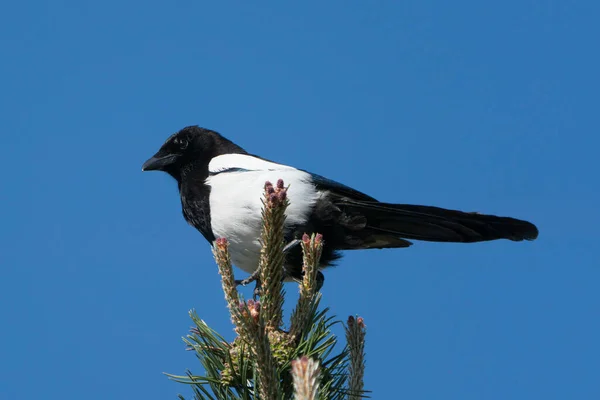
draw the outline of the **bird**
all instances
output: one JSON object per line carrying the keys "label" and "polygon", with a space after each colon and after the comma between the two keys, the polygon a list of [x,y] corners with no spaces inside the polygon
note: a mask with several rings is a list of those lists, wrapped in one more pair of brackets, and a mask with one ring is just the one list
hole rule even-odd
{"label": "bird", "polygon": [[[538,227],[527,221],[513,218],[447,209],[431,206],[382,202],[362,192],[317,174],[269,160],[252,154],[215,131],[194,125],[188,126],[169,136],[156,153],[143,163],[142,171],[163,171],[175,179],[178,185],[183,216],[186,221],[200,232],[212,246],[218,238],[226,238],[229,243],[230,256],[234,265],[256,278],[260,252],[261,206],[265,182],[283,180],[288,186],[287,194],[290,203],[287,209],[284,230],[287,243],[284,270],[286,280],[302,280],[302,254],[300,246],[293,246],[306,232],[322,234],[325,242],[320,261],[320,269],[335,265],[343,251],[410,247],[413,241],[468,243],[505,239],[513,241],[533,240],[538,237]],[[324,277],[319,270],[319,287],[323,285]],[[235,282],[247,284],[252,279]]]}

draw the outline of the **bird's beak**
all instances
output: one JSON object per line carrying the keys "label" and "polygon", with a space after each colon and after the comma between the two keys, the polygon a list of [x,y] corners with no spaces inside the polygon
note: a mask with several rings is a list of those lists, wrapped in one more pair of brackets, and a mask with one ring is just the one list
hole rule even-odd
{"label": "bird's beak", "polygon": [[164,168],[172,164],[177,160],[178,156],[176,155],[169,154],[164,156],[155,155],[146,161],[142,166],[142,171],[160,170],[164,170]]}

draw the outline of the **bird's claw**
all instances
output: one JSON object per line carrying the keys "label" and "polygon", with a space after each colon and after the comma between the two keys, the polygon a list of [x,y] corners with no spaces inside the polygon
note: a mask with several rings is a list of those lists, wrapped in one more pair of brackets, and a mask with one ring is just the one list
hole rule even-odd
{"label": "bird's claw", "polygon": [[283,248],[283,252],[286,253],[293,248],[299,244],[300,244],[301,241],[299,239],[295,239],[291,241]]}
{"label": "bird's claw", "polygon": [[260,269],[257,269],[248,277],[242,280],[235,280],[236,287],[240,285],[245,286],[249,284],[249,283],[256,282],[256,284],[253,293],[253,299],[255,300],[260,296],[261,288],[261,283],[259,278],[260,276]]}
{"label": "bird's claw", "polygon": [[[260,272],[260,268],[258,268],[248,277],[244,279],[240,280],[235,280],[236,287],[240,285],[245,286],[253,282],[257,282],[253,292],[253,297],[255,300],[260,297],[261,291]],[[283,252],[286,253],[288,252],[296,246],[300,244],[301,241],[299,239],[295,239],[291,241],[284,247]],[[321,284],[322,286],[322,279]],[[284,273],[285,276],[285,270]]]}

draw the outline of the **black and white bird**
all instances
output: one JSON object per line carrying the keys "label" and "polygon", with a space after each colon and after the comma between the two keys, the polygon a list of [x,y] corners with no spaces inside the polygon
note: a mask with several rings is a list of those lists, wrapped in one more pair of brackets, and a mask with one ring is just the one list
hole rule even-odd
{"label": "black and white bird", "polygon": [[[229,242],[229,249],[233,263],[246,272],[253,273],[258,265],[260,248],[261,204],[265,181],[275,182],[281,178],[289,187],[287,195],[290,200],[285,227],[286,238],[290,243],[308,233],[317,232],[323,234],[325,241],[321,262],[322,267],[330,266],[340,255],[341,250],[399,248],[410,247],[410,240],[468,243],[504,239],[515,241],[535,240],[539,230],[531,223],[513,218],[458,211],[428,206],[386,203],[339,183],[306,171],[267,160],[251,154],[213,130],[190,125],[169,137],[156,154],[143,164],[142,171],[161,170],[172,176],[178,184],[184,218],[212,244],[216,238],[225,237]],[[285,261],[286,278],[300,279],[302,268],[300,245],[290,248]]]}

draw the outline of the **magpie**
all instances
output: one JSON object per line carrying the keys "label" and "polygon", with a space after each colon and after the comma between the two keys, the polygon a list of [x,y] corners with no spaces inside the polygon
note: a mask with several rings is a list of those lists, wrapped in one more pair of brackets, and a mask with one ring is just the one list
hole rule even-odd
{"label": "magpie", "polygon": [[[282,179],[289,188],[287,193],[290,203],[286,212],[285,233],[287,242],[291,244],[298,241],[304,233],[321,233],[325,241],[321,261],[321,268],[332,265],[341,256],[340,251],[365,249],[404,248],[412,244],[410,240],[468,243],[504,239],[515,241],[535,240],[539,231],[532,223],[514,218],[459,211],[429,206],[385,203],[357,190],[319,175],[252,155],[215,131],[195,126],[188,126],[170,136],[155,154],[143,164],[142,171],[158,170],[166,172],[177,181],[184,218],[211,243],[222,236],[228,240],[231,259],[236,266],[249,273],[256,273],[260,254],[261,202],[265,182]],[[287,246],[284,273],[287,279],[302,279],[302,256],[300,246]],[[324,277],[320,274],[321,285]]]}

